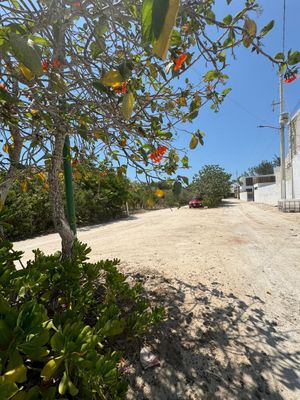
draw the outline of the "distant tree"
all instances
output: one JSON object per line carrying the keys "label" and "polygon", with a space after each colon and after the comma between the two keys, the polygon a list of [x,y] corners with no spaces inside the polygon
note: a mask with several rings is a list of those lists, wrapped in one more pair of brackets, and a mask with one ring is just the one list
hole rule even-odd
{"label": "distant tree", "polygon": [[274,172],[274,167],[280,166],[280,159],[279,157],[275,155],[272,161],[262,160],[258,165],[248,168],[248,170],[241,175],[243,176],[247,176],[266,175],[273,174]]}
{"label": "distant tree", "polygon": [[281,164],[280,157],[276,155],[275,154],[272,161],[273,167],[279,167]]}
{"label": "distant tree", "polygon": [[190,188],[194,193],[203,197],[204,203],[212,207],[217,206],[225,196],[229,193],[230,189],[230,183],[231,175],[218,165],[205,165],[193,178],[192,185],[191,183]]}

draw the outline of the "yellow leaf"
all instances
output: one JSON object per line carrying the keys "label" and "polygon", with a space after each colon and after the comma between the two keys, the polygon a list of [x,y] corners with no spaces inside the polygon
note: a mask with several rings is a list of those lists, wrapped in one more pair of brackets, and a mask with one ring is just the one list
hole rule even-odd
{"label": "yellow leaf", "polygon": [[26,380],[27,368],[22,364],[7,372],[2,376],[0,377],[1,379],[1,384],[5,384],[17,382],[17,383],[21,383],[25,381]]}
{"label": "yellow leaf", "polygon": [[55,374],[63,360],[63,356],[58,356],[60,357],[57,357],[48,361],[44,366],[40,374],[41,377],[47,380],[53,377],[54,373]]}
{"label": "yellow leaf", "polygon": [[119,71],[115,70],[112,70],[105,73],[100,82],[104,85],[106,86],[117,87],[121,86],[124,81],[125,81]]}
{"label": "yellow leaf", "polygon": [[164,198],[165,196],[165,192],[162,190],[158,188],[155,190],[155,195],[160,198]]}
{"label": "yellow leaf", "polygon": [[192,149],[192,150],[196,148],[198,144],[198,138],[194,135],[193,135],[189,145],[190,149]]}
{"label": "yellow leaf", "polygon": [[184,96],[180,96],[182,97],[179,97],[177,101],[178,105],[183,106],[187,106],[187,102],[185,97]]}
{"label": "yellow leaf", "polygon": [[152,198],[148,198],[146,202],[148,207],[152,208],[154,206],[154,202]]}
{"label": "yellow leaf", "polygon": [[28,68],[23,64],[19,64],[19,68],[22,73],[27,80],[30,81],[34,79],[35,78],[35,74]]}
{"label": "yellow leaf", "polygon": [[39,172],[37,175],[40,180],[44,182],[46,181],[46,176],[44,172]]}
{"label": "yellow leaf", "polygon": [[47,182],[45,182],[44,187],[44,189],[48,190],[49,188],[49,183]]}
{"label": "yellow leaf", "polygon": [[124,95],[122,105],[122,113],[125,119],[130,119],[131,116],[133,111],[134,105],[134,94],[131,92],[129,92]]}
{"label": "yellow leaf", "polygon": [[178,11],[179,10],[180,0],[169,0],[169,5],[164,24],[163,28],[158,39],[153,47],[153,53],[160,57],[164,61],[166,58],[174,25],[175,25]]}
{"label": "yellow leaf", "polygon": [[21,191],[22,193],[26,193],[28,190],[28,182],[26,181],[22,181],[20,184]]}
{"label": "yellow leaf", "polygon": [[3,152],[8,153],[9,149],[9,144],[7,143],[5,143],[2,148]]}
{"label": "yellow leaf", "polygon": [[120,145],[121,147],[125,147],[127,143],[127,142],[126,138],[122,138],[120,141]]}
{"label": "yellow leaf", "polygon": [[38,109],[30,109],[30,111],[32,115],[36,115],[39,111]]}

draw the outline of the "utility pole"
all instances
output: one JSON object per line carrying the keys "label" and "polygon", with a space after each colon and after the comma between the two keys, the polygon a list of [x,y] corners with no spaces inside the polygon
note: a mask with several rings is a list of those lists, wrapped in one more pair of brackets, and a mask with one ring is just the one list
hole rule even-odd
{"label": "utility pole", "polygon": [[280,102],[280,121],[279,119],[280,125],[280,159],[281,167],[280,165],[281,185],[281,200],[285,200],[286,198],[286,179],[285,156],[285,125],[287,121],[288,117],[287,113],[284,112],[284,105],[283,82],[283,75],[284,74],[280,73],[280,82],[279,86]]}

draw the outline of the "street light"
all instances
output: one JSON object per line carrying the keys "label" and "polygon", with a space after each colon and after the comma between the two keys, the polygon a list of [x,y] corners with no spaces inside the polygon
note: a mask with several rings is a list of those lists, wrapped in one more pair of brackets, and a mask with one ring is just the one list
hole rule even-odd
{"label": "street light", "polygon": [[261,128],[268,128],[278,130],[280,131],[280,128],[278,127],[276,127],[268,125],[259,125],[256,127]]}

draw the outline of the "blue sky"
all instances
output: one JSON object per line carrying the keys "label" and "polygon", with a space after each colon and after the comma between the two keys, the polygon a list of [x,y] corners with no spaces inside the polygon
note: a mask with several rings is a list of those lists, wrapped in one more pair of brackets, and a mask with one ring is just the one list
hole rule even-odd
{"label": "blue sky", "polygon": [[[226,72],[230,77],[228,85],[232,90],[221,106],[219,113],[215,113],[208,108],[200,110],[199,115],[193,122],[193,128],[202,130],[206,133],[204,146],[200,146],[195,150],[189,152],[191,169],[183,171],[185,175],[191,178],[204,164],[218,164],[235,177],[262,160],[271,160],[275,154],[279,155],[279,136],[278,131],[270,129],[258,129],[257,125],[269,125],[278,126],[279,114],[278,106],[273,113],[271,104],[273,100],[278,103],[279,96],[277,68],[262,56],[257,55],[241,47],[236,52],[237,60],[230,60],[230,66]],[[259,30],[270,20],[275,19],[275,26],[264,41],[266,51],[273,55],[282,50],[282,28],[283,0],[259,0],[263,10],[263,15],[251,17],[257,21]],[[287,4],[286,13],[286,49],[300,50],[299,29],[300,0],[286,0]],[[288,85],[284,85],[285,103],[285,111],[290,112],[296,112],[295,107],[300,108],[300,79]],[[216,13],[224,16],[228,14],[225,0],[217,0]],[[180,136],[177,142],[178,147],[188,147],[189,137]],[[233,0],[232,5],[242,8],[244,1],[240,0]],[[192,78],[203,72],[194,68],[190,73]],[[191,128],[191,124],[187,128]]]}

